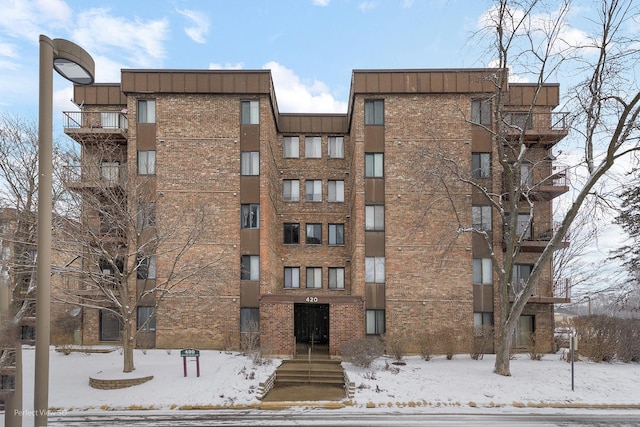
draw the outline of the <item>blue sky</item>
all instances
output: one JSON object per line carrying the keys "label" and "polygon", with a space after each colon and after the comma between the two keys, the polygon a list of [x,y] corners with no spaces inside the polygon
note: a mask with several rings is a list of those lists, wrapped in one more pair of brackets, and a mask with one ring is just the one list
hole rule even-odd
{"label": "blue sky", "polygon": [[[96,81],[101,82],[119,81],[121,68],[207,69],[212,68],[272,69],[279,106],[282,112],[345,112],[352,69],[485,67],[490,59],[468,42],[472,32],[477,29],[478,19],[491,5],[490,1],[434,0],[232,0],[190,1],[182,0],[126,1],[116,0],[100,3],[82,0],[0,0],[0,109],[36,115],[37,99],[38,34],[69,39],[84,47],[96,60]],[[57,110],[70,109],[71,84],[56,76],[54,102]]]}

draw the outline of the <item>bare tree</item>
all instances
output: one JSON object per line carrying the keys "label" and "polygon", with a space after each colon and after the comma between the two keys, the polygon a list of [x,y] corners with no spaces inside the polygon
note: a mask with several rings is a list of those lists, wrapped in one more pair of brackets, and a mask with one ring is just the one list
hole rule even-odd
{"label": "bare tree", "polygon": [[[510,375],[510,351],[518,320],[535,289],[536,283],[552,259],[554,252],[565,238],[581,209],[590,198],[598,198],[597,186],[619,159],[638,150],[638,115],[640,111],[640,91],[626,80],[637,64],[638,52],[633,40],[624,33],[629,20],[638,15],[638,7],[630,1],[606,0],[600,4],[598,23],[585,46],[573,46],[565,39],[566,17],[570,10],[570,1],[553,2],[550,14],[544,1],[515,1],[501,0],[490,14],[499,71],[491,78],[496,87],[492,100],[493,113],[491,129],[494,148],[498,155],[498,166],[505,178],[504,192],[498,196],[472,180],[468,182],[475,188],[483,192],[505,225],[504,251],[491,251],[494,268],[498,281],[499,326],[497,330],[497,342],[495,372],[501,375]],[[512,273],[522,242],[517,218],[508,212],[517,212],[521,202],[530,205],[532,214],[536,186],[528,186],[522,175],[522,165],[530,151],[525,139],[526,130],[504,113],[509,82],[506,70],[512,68],[534,76],[536,88],[528,113],[528,120],[532,117],[536,103],[546,81],[565,65],[578,72],[583,80],[576,86],[573,116],[574,129],[583,151],[583,164],[571,166],[585,168],[584,181],[574,184],[571,204],[565,212],[522,286],[513,293]],[[519,139],[507,138],[507,133],[519,132]],[[491,239],[480,231],[488,245],[492,245]]]}
{"label": "bare tree", "polygon": [[155,329],[156,312],[166,297],[187,293],[196,294],[204,289],[203,283],[209,282],[224,252],[212,253],[198,246],[202,239],[212,239],[210,224],[215,215],[214,208],[203,203],[193,206],[186,215],[175,217],[162,210],[162,193],[156,190],[152,179],[127,168],[125,145],[89,142],[82,143],[82,159],[70,159],[71,166],[67,169],[66,183],[72,191],[69,198],[70,211],[78,213],[77,218],[69,219],[63,228],[65,235],[64,247],[73,248],[68,262],[59,268],[61,274],[76,277],[71,286],[65,286],[55,290],[54,298],[89,309],[100,310],[104,320],[109,318],[118,325],[112,338],[122,342],[123,350],[123,370],[128,373],[134,369],[133,350],[137,344],[144,347],[150,345],[144,341],[147,331]]}

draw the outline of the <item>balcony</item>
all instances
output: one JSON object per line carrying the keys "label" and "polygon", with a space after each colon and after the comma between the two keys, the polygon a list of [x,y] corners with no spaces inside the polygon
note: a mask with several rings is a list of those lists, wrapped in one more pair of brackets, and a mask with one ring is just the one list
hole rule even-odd
{"label": "balcony", "polygon": [[[552,223],[538,222],[534,220],[527,229],[527,222],[519,223],[517,232],[521,239],[520,252],[533,252],[542,253],[554,235],[560,223],[554,222]],[[565,249],[570,245],[568,237],[566,236],[557,246],[556,249]],[[505,241],[509,235],[506,229],[503,232],[503,248],[505,248]]]}
{"label": "balcony", "polygon": [[[571,302],[571,288],[569,280],[548,280],[540,279],[536,285],[527,303],[558,304]],[[524,281],[514,284],[511,288],[510,297],[510,301],[513,302],[515,298],[515,294],[521,291],[524,286]]]}
{"label": "balcony", "polygon": [[[552,165],[550,161],[545,161],[535,165],[523,163],[521,171],[522,197],[529,197],[535,201],[549,201],[569,191],[570,180],[568,174],[568,167],[559,165]],[[502,190],[505,197],[508,197],[506,177],[507,176],[503,175],[502,184]]]}
{"label": "balcony", "polygon": [[83,166],[73,165],[65,166],[63,173],[63,181],[66,187],[76,191],[89,189],[98,190],[110,190],[124,187],[127,181],[127,163],[122,163],[111,162],[98,165],[87,165]]}
{"label": "balcony", "polygon": [[554,145],[568,135],[568,112],[529,113],[525,112],[504,112],[502,116],[503,128],[507,141],[516,142],[522,135],[526,144],[541,144],[547,146]]}
{"label": "balcony", "polygon": [[96,143],[110,141],[121,143],[126,143],[128,136],[128,118],[127,114],[123,112],[107,111],[76,111],[72,112],[63,112],[63,126],[65,134],[80,143]]}

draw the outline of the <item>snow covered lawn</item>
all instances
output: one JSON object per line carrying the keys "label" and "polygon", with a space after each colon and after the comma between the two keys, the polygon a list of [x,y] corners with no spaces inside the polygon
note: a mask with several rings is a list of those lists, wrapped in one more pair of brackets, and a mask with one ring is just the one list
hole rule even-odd
{"label": "snow covered lawn", "polygon": [[[510,378],[493,374],[494,355],[485,355],[484,360],[474,361],[467,355],[457,355],[450,361],[439,355],[428,362],[416,356],[404,358],[406,365],[396,366],[391,358],[379,358],[369,370],[343,363],[349,378],[356,385],[356,396],[349,404],[353,407],[410,407],[419,406],[448,408],[493,407],[611,405],[640,405],[640,364],[575,362],[575,391],[571,391],[571,364],[561,360],[560,355],[547,355],[540,361],[534,361],[522,354],[512,361]],[[259,405],[257,394],[259,382],[266,380],[280,362],[276,360],[256,366],[251,359],[239,353],[215,351],[201,351],[200,362],[201,377],[196,377],[195,358],[188,358],[188,376],[184,377],[180,350],[161,350],[135,351],[136,376],[154,375],[153,379],[145,384],[118,390],[99,390],[89,387],[89,377],[123,378],[121,354],[117,351],[105,354],[73,353],[66,355],[52,350],[50,356],[50,385],[49,406],[60,410],[133,409],[174,409],[193,406],[207,408]],[[33,375],[34,349],[26,346],[23,350],[24,368],[24,409],[33,408]]]}

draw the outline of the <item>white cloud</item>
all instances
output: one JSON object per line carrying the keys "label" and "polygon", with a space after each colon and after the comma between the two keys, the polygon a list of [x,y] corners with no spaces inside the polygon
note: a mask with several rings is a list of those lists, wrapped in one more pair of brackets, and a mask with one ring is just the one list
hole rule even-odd
{"label": "white cloud", "polygon": [[64,0],[37,0],[35,9],[41,14],[41,16],[46,18],[48,22],[52,21],[57,24],[58,27],[71,21],[73,12]]}
{"label": "white cloud", "polygon": [[77,18],[77,27],[72,34],[77,43],[84,47],[91,55],[105,55],[113,57],[124,57],[130,66],[142,68],[156,68],[160,66],[165,56],[164,42],[168,36],[169,25],[166,19],[146,21],[136,17],[132,20],[110,15],[110,10],[103,8],[95,8],[79,14]]}
{"label": "white cloud", "polygon": [[377,6],[374,2],[364,1],[359,4],[358,7],[362,12],[367,12],[367,11],[375,9]]}
{"label": "white cloud", "polygon": [[413,6],[414,2],[414,0],[403,0],[403,8],[411,8]]}
{"label": "white cloud", "polygon": [[316,6],[328,6],[330,2],[330,0],[312,0],[312,4]]}
{"label": "white cloud", "polygon": [[244,68],[244,63],[240,62],[241,63],[232,64],[228,63],[224,65],[219,64],[215,63],[210,63],[209,65],[209,69],[218,70],[239,70]]}
{"label": "white cloud", "polygon": [[18,58],[18,54],[15,45],[8,43],[4,43],[0,42],[0,56],[4,57],[13,58]]}
{"label": "white cloud", "polygon": [[330,92],[327,86],[321,81],[315,80],[309,84],[302,81],[292,70],[288,69],[277,62],[271,61],[263,66],[263,69],[270,69],[274,83],[275,91],[280,112],[293,113],[346,113],[347,109],[347,103],[336,100]]}
{"label": "white cloud", "polygon": [[197,43],[203,44],[207,42],[205,37],[208,33],[209,29],[209,19],[204,13],[188,9],[179,10],[181,9],[176,9],[177,12],[187,18],[193,25],[186,27],[184,31],[191,39]]}

